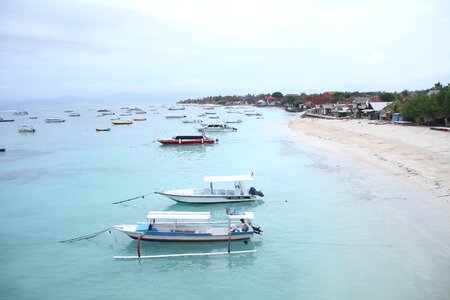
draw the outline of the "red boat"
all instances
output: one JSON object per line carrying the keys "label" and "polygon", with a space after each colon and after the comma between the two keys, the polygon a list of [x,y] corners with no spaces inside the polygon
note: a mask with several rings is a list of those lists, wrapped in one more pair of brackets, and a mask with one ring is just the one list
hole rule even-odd
{"label": "red boat", "polygon": [[172,138],[168,138],[160,139],[157,141],[164,145],[186,145],[205,144],[213,144],[219,140],[211,139],[203,135],[177,135]]}

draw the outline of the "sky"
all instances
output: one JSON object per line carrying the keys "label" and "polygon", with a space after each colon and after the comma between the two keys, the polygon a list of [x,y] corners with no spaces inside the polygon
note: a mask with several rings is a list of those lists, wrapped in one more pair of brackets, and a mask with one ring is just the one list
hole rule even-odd
{"label": "sky", "polygon": [[95,97],[124,92],[142,93],[156,96],[173,95],[178,100],[216,95],[238,95],[280,92],[285,93],[321,93],[327,91],[397,91],[431,88],[438,81],[444,84],[450,83],[450,0],[339,0],[272,0],[225,1],[205,0],[141,0],[0,0],[0,102],[58,96]]}

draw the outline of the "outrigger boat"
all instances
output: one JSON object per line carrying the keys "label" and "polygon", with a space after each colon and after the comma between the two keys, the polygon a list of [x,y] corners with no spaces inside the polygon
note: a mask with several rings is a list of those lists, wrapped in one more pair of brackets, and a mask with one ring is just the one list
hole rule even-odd
{"label": "outrigger boat", "polygon": [[207,144],[213,144],[219,140],[212,139],[207,137],[203,135],[177,135],[172,138],[163,138],[158,140],[161,144],[166,145],[188,145]]}
{"label": "outrigger boat", "polygon": [[[244,186],[244,181],[253,181],[253,175],[237,175],[235,176],[208,176],[203,178],[206,183],[207,181],[210,185],[209,189],[189,189],[169,190],[155,193],[165,196],[177,202],[192,203],[217,203],[236,202],[255,201],[256,196],[264,197],[262,192],[257,190],[252,186],[248,191]],[[220,183],[223,182],[234,182],[234,189],[217,189],[213,187],[213,183]]]}
{"label": "outrigger boat", "polygon": [[166,211],[150,211],[147,215],[147,222],[142,222],[130,225],[115,225],[114,229],[124,233],[133,239],[148,241],[173,242],[208,242],[227,241],[248,240],[255,234],[261,234],[261,228],[252,226],[252,222],[254,219],[254,212],[231,213],[227,208],[227,221],[211,222],[211,212],[188,212]]}

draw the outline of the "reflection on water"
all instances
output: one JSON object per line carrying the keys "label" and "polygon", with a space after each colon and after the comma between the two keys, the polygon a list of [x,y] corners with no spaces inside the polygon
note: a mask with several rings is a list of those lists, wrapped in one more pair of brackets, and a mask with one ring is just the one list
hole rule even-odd
{"label": "reflection on water", "polygon": [[[244,254],[237,254],[213,256],[185,257],[146,259],[138,260],[141,264],[151,264],[155,271],[162,272],[169,272],[175,268],[178,269],[194,265],[203,269],[211,267],[213,261],[219,259],[228,259],[228,268],[232,268],[236,267],[243,268],[253,265],[257,257],[257,253],[246,253]],[[142,256],[149,255],[183,254],[192,253],[205,253],[226,252],[228,248],[228,242],[202,242],[198,243],[186,242],[150,242],[146,241],[141,243],[140,252]],[[262,246],[262,241],[248,241],[232,241],[230,247],[231,251],[259,250],[257,249]],[[132,239],[129,243],[118,255],[126,255],[133,256],[137,255],[137,242]]]}

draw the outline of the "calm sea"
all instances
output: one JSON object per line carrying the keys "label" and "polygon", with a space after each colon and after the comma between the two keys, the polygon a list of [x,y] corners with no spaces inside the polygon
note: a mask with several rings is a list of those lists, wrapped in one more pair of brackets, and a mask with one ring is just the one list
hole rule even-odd
{"label": "calm sea", "polygon": [[[146,117],[148,121],[136,122],[130,126],[112,126],[110,120],[122,112],[120,108],[110,108],[117,115],[99,117],[97,112],[87,107],[66,107],[80,113],[81,117],[70,117],[61,109],[29,109],[29,116],[14,116],[16,122],[0,124],[0,148],[6,148],[6,153],[0,153],[0,299],[348,299],[450,299],[450,250],[449,222],[445,213],[429,204],[420,190],[374,168],[356,163],[345,157],[335,157],[312,147],[289,131],[286,122],[299,117],[280,110],[255,108],[264,115],[263,119],[228,112],[223,106],[213,110],[223,119],[241,119],[237,132],[208,134],[219,139],[219,144],[207,146],[161,146],[156,139],[182,133],[195,133],[195,124],[184,124],[180,119],[166,120],[165,115],[182,114],[194,119],[205,110],[200,107],[189,107],[184,111],[171,111],[159,106],[155,112],[142,105],[148,114],[120,118]],[[255,211],[255,224],[265,231],[250,243],[234,242],[231,250],[257,249],[257,253],[228,256],[119,261],[113,255],[136,255],[136,242],[121,233],[106,232],[92,239],[71,243],[58,242],[107,229],[116,224],[126,224],[144,221],[147,210],[209,211],[218,218],[224,215],[226,207]],[[205,205],[178,204],[152,192],[172,188],[205,187],[202,176],[248,174],[255,173],[254,188],[264,191],[265,197],[253,203]],[[226,243],[201,244],[157,243],[142,242],[141,255],[226,251]],[[64,124],[46,124],[43,119],[55,116],[67,119]],[[20,125],[33,125],[36,133],[17,133]],[[111,203],[146,194],[150,195],[117,205]],[[95,127],[111,127],[111,132],[96,132]],[[0,111],[0,117],[13,117],[11,111]]]}

